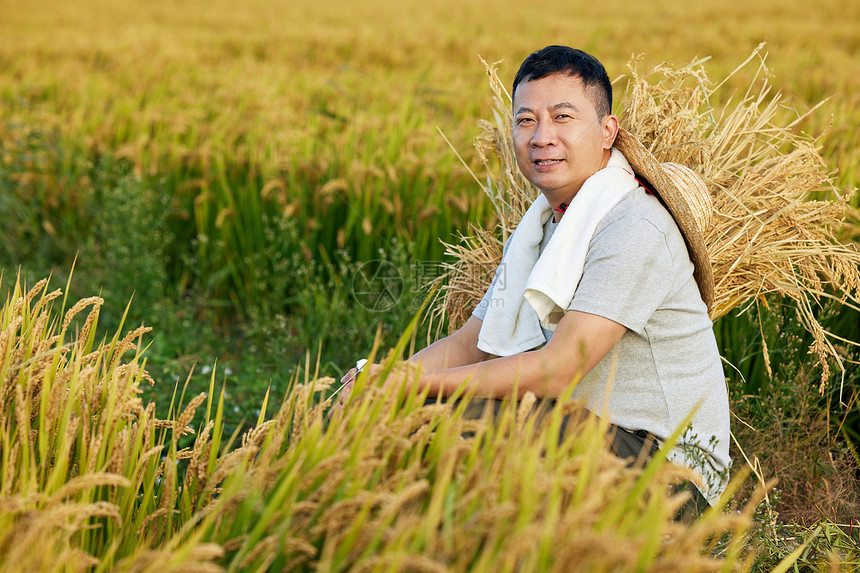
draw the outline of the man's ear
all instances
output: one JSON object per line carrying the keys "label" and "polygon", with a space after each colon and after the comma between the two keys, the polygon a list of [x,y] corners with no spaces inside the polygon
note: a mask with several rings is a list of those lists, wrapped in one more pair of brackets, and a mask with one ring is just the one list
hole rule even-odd
{"label": "man's ear", "polygon": [[616,115],[610,114],[603,118],[602,122],[603,136],[603,149],[610,149],[613,145],[619,130],[619,123]]}

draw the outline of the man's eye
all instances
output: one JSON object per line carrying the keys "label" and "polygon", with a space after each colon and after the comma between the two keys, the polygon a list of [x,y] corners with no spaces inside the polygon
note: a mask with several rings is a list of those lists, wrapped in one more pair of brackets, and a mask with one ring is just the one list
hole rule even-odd
{"label": "man's eye", "polygon": [[533,119],[531,118],[526,117],[524,118],[519,118],[517,121],[517,125],[522,125],[527,124],[533,121]]}
{"label": "man's eye", "polygon": [[573,117],[568,114],[560,114],[555,118],[558,119],[562,120],[566,120],[573,119],[571,118]]}

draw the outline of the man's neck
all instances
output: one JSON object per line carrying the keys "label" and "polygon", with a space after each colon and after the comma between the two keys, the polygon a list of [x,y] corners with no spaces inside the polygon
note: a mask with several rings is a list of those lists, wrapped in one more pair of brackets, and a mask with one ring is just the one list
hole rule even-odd
{"label": "man's neck", "polygon": [[[568,197],[551,197],[544,193],[545,196],[553,211],[553,222],[559,223],[565,211],[579,191],[578,189]],[[611,155],[611,149],[605,150],[603,160],[600,169],[606,168]]]}

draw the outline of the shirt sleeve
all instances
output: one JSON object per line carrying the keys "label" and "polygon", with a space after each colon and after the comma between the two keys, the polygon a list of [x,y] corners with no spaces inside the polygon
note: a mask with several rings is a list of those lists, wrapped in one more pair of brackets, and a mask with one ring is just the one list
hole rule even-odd
{"label": "shirt sleeve", "polygon": [[590,244],[580,281],[568,310],[576,310],[605,317],[618,323],[635,332],[642,334],[646,323],[670,293],[676,273],[665,234],[649,220],[641,217],[622,217],[598,228]]}

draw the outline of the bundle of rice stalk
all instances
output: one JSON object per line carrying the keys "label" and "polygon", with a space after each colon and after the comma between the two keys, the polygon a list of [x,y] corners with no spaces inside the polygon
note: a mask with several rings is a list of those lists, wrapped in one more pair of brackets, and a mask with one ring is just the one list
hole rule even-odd
{"label": "bundle of rice stalk", "polygon": [[[763,44],[727,78],[713,86],[700,60],[677,70],[664,63],[644,75],[637,71],[635,58],[629,63],[630,75],[618,114],[621,126],[638,138],[660,162],[678,162],[696,171],[707,184],[714,204],[712,226],[704,233],[716,286],[710,317],[715,320],[741,305],[764,301],[768,293],[794,299],[799,321],[814,336],[810,350],[822,364],[821,391],[830,374],[828,359],[833,359],[844,375],[843,358],[834,346],[835,336],[827,332],[816,319],[815,308],[828,299],[855,309],[860,305],[860,252],[838,242],[835,233],[844,218],[847,204],[854,191],[841,193],[835,186],[812,137],[797,133],[797,125],[819,106],[785,123],[787,100],[768,83]],[[485,182],[476,179],[494,204],[499,222],[496,229],[474,228],[456,244],[446,244],[446,253],[455,260],[447,266],[441,300],[436,307],[437,316],[447,316],[452,331],[463,324],[488,287],[507,238],[539,191],[520,174],[513,154],[511,99],[498,77],[495,66],[484,62],[493,92],[495,122],[481,121],[482,133],[474,143],[488,174]],[[753,61],[759,61],[753,81],[743,95],[722,93],[729,78]],[[718,99],[727,101],[718,111],[709,103]],[[858,344],[840,338],[839,343]]]}

